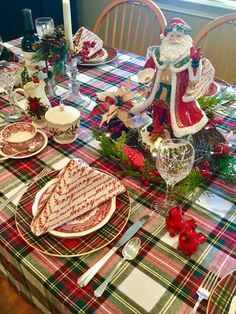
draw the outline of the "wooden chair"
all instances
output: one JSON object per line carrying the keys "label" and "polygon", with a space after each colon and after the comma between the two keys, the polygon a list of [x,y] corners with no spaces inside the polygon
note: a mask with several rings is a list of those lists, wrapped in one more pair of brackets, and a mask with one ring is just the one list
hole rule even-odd
{"label": "wooden chair", "polygon": [[125,50],[141,55],[146,55],[147,47],[151,45],[158,45],[160,42],[160,35],[164,30],[167,24],[165,17],[159,7],[151,0],[113,0],[103,9],[94,26],[93,32],[99,35],[104,40],[104,44],[108,46]]}
{"label": "wooden chair", "polygon": [[236,13],[232,13],[220,17],[209,23],[198,33],[193,42],[195,47],[201,47],[203,56],[208,58],[214,66],[216,71],[216,77],[220,78],[229,83],[236,85]]}

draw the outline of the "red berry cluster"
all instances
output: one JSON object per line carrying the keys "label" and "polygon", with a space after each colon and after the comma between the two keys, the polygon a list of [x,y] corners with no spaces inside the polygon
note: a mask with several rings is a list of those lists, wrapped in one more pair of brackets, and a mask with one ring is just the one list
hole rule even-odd
{"label": "red berry cluster", "polygon": [[47,59],[47,63],[51,66],[52,66],[56,63],[54,62],[61,60],[61,56],[58,52],[57,54],[52,54],[48,55]]}
{"label": "red berry cluster", "polygon": [[203,177],[207,177],[211,175],[212,173],[209,169],[210,164],[208,163],[210,162],[206,161],[202,164],[203,168],[203,169],[198,168],[200,167],[194,167],[194,170],[200,172]]}
{"label": "red berry cluster", "polygon": [[216,145],[215,145],[214,149],[213,154],[220,156],[227,156],[230,152],[230,146],[225,143],[220,143]]}
{"label": "red berry cluster", "polygon": [[151,170],[153,171],[149,171],[147,174],[146,172],[147,176],[141,176],[140,179],[143,184],[148,187],[150,184],[150,179],[154,178],[158,176],[159,176],[159,174],[158,170]]}
{"label": "red berry cluster", "polygon": [[90,48],[91,48],[95,47],[96,43],[95,41],[89,42],[91,41],[84,41],[82,48],[79,53],[79,55],[81,58],[81,60],[85,60],[90,58],[88,56],[90,52]]}
{"label": "red berry cluster", "polygon": [[40,68],[39,65],[35,65],[35,68],[36,72],[34,72],[32,76],[34,78],[32,79],[34,83],[39,83],[39,80],[38,75],[40,71],[44,73],[48,73],[49,69],[48,71],[48,67]]}

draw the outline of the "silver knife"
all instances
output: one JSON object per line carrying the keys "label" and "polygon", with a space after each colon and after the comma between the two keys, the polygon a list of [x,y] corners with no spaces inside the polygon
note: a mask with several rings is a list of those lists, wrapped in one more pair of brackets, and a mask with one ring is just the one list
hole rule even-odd
{"label": "silver knife", "polygon": [[87,285],[90,281],[102,267],[114,253],[130,239],[132,238],[134,234],[138,231],[149,218],[149,217],[150,216],[146,215],[132,225],[116,243],[114,247],[109,251],[96,263],[89,269],[79,278],[77,282],[80,287],[83,287]]}

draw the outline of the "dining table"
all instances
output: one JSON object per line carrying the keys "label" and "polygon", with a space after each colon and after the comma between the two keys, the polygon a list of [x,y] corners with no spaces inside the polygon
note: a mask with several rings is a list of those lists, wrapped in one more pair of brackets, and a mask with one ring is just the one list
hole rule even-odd
{"label": "dining table", "polygon": [[[190,313],[198,299],[197,291],[201,283],[209,271],[219,274],[218,284],[211,294],[208,300],[203,300],[198,307],[198,313],[228,313],[231,301],[236,292],[236,230],[235,183],[227,182],[223,176],[215,173],[205,181],[205,189],[199,188],[194,199],[184,199],[184,220],[193,219],[197,222],[197,231],[206,235],[206,241],[200,245],[193,255],[185,256],[178,248],[178,236],[171,237],[166,227],[165,217],[153,210],[152,204],[158,193],[158,184],[145,185],[138,179],[123,173],[120,165],[110,158],[100,156],[99,143],[94,137],[94,129],[99,129],[100,115],[88,115],[95,105],[96,93],[110,90],[127,82],[129,76],[134,89],[138,86],[137,73],[144,68],[145,58],[126,51],[112,49],[116,52],[109,62],[79,66],[77,78],[81,82],[80,92],[91,99],[87,106],[80,108],[73,100],[65,99],[64,103],[69,106],[77,107],[81,112],[79,132],[75,141],[68,144],[57,143],[47,129],[41,129],[45,146],[36,154],[30,154],[24,158],[13,157],[0,161],[0,203],[12,196],[21,186],[26,188],[0,211],[0,274],[19,294],[43,313],[84,313],[109,314],[130,313],[177,314]],[[37,193],[70,159],[81,159],[96,169],[113,175],[123,183],[128,192],[120,199],[116,209],[117,217],[98,230],[88,235],[71,238],[56,236],[47,233],[38,237],[31,232],[30,223],[32,219],[31,208]],[[77,282],[80,277],[110,250],[129,227],[146,215],[150,217],[135,234],[141,241],[141,249],[136,258],[123,264],[119,271],[100,297],[94,296],[94,292],[123,257],[122,247],[118,249],[85,287],[80,287]],[[219,127],[224,134],[235,126],[235,103],[231,103],[228,108],[228,113],[219,111],[215,113],[223,122]],[[68,79],[65,75],[57,81],[56,95],[49,99],[52,107],[60,103],[60,96],[68,89]],[[8,100],[6,94],[0,93],[0,128],[6,124],[4,118],[8,110]],[[15,39],[4,44],[19,56],[21,56],[20,39]],[[47,165],[52,171],[29,186],[27,183],[46,167]],[[231,145],[231,153],[235,153],[235,138],[233,135]]]}

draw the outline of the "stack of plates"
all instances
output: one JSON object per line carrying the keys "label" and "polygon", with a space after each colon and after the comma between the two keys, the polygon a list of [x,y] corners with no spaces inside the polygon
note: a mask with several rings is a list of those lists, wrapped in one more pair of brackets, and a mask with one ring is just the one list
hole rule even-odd
{"label": "stack of plates", "polygon": [[82,61],[84,62],[79,65],[86,66],[91,66],[102,65],[108,63],[112,61],[116,58],[118,54],[115,48],[103,48],[95,54],[89,59],[88,60],[84,60]]}
{"label": "stack of plates", "polygon": [[107,50],[106,50],[103,48],[96,53],[90,58],[86,60],[83,61],[83,63],[89,64],[100,63],[105,61],[108,57],[108,55]]}

